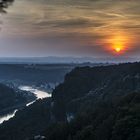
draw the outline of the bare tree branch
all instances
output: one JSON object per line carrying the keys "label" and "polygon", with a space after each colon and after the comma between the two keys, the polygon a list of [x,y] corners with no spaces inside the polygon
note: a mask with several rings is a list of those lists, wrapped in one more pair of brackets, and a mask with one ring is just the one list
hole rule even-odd
{"label": "bare tree branch", "polygon": [[14,1],[15,0],[0,0],[0,13],[6,13],[6,8],[8,8],[10,4],[11,5]]}

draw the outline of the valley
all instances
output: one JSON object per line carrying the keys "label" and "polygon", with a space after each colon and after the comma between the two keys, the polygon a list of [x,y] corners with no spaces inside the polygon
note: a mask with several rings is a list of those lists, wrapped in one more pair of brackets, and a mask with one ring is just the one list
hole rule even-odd
{"label": "valley", "polygon": [[33,94],[35,94],[33,95],[37,98],[35,98],[29,102],[22,104],[13,106],[13,107],[8,108],[4,111],[1,111],[2,116],[1,114],[0,119],[0,124],[1,124],[5,121],[7,121],[15,116],[15,115],[17,111],[23,109],[26,105],[27,107],[32,104],[36,101],[40,99],[51,97],[51,93],[46,93],[48,92],[41,91],[37,89],[31,88],[33,87],[24,86],[20,86],[19,89],[24,92],[25,90],[25,92],[29,92]]}
{"label": "valley", "polygon": [[[62,140],[98,140],[119,140],[119,138],[123,139],[126,137],[135,140],[139,140],[139,134],[134,132],[139,131],[139,109],[140,77],[140,63],[128,63],[116,65],[91,67],[87,66],[83,67],[77,67],[70,72],[65,75],[64,82],[58,84],[52,92],[52,96],[47,98],[37,100],[37,101],[30,105],[18,111],[14,117],[8,121],[3,123],[0,127],[0,139],[11,140],[11,136],[15,140],[24,140],[26,139],[31,140],[35,140],[36,137],[42,137],[48,140],[58,140],[58,136]],[[26,90],[36,91],[33,89],[28,87],[24,87],[25,91]],[[21,124],[18,127],[17,124]],[[130,128],[129,130],[126,128]]]}
{"label": "valley", "polygon": [[[59,83],[63,82],[64,78],[64,75],[70,71],[75,67],[78,66],[82,67],[84,64],[33,64],[1,64],[0,67],[0,84],[1,82],[0,88],[0,92],[4,97],[0,99],[0,104],[7,105],[6,107],[2,106],[0,112],[0,123],[4,123],[2,122],[7,121],[11,118],[14,117],[17,111],[22,109],[26,106],[28,106],[35,102],[36,100],[45,98],[50,97],[53,90]],[[11,96],[12,99],[13,97],[13,104],[9,104],[6,100]],[[24,100],[22,101],[17,101],[18,95],[20,100]],[[3,91],[3,86],[4,88],[7,91]],[[9,99],[9,102],[11,102],[11,99]],[[10,93],[7,93],[9,91],[10,89]],[[97,65],[95,64],[90,64],[93,65]],[[5,93],[5,94],[2,92],[7,92]]]}

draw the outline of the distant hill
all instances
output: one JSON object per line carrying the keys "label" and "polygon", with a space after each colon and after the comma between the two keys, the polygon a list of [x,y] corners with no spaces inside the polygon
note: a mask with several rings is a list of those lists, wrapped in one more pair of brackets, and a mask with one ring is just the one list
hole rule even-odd
{"label": "distant hill", "polygon": [[33,85],[40,86],[44,85],[51,83],[55,84],[58,83],[63,82],[65,74],[69,72],[73,69],[78,66],[81,67],[83,67],[87,65],[90,66],[106,65],[110,65],[108,64],[100,64],[100,63],[95,64],[87,63],[83,63],[81,64],[0,64],[0,81],[6,83],[13,83],[17,85],[17,86],[22,84],[25,85]]}
{"label": "distant hill", "polygon": [[0,127],[0,139],[13,140],[23,140],[31,138],[34,139],[34,136],[39,135],[44,135],[49,140],[113,140],[139,140],[140,138],[139,132],[140,128],[140,63],[130,63],[124,64],[110,66],[90,67],[78,67],[73,70],[65,76],[65,79],[63,83],[57,86],[53,92],[53,97],[47,99],[38,101],[27,108],[18,112],[16,117],[5,123]]}
{"label": "distant hill", "polygon": [[47,83],[58,83],[63,81],[64,77],[65,74],[73,69],[75,67],[72,65],[36,65],[18,64],[1,64],[0,67],[0,81],[5,82],[9,81],[7,82],[15,83],[19,85],[23,84],[24,85],[39,85]]}
{"label": "distant hill", "polygon": [[132,62],[140,60],[140,58],[136,58],[126,57],[119,56],[115,57],[116,56],[106,58],[106,60],[103,56],[103,58],[90,57],[71,57],[73,56],[69,57],[50,56],[46,57],[4,57],[6,58],[1,57],[0,60],[0,64],[69,64],[74,63],[72,64],[89,63],[117,63],[128,62]]}

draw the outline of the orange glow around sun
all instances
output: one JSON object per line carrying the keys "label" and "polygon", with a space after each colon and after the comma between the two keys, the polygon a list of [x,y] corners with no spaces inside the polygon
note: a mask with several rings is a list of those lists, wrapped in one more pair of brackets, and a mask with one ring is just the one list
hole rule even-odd
{"label": "orange glow around sun", "polygon": [[118,35],[120,36],[116,36],[111,39],[110,40],[111,47],[110,50],[111,50],[116,54],[121,54],[125,52],[126,50],[126,46],[128,45],[126,45],[128,41],[126,38],[126,36],[122,36]]}
{"label": "orange glow around sun", "polygon": [[116,32],[116,33],[106,36],[109,37],[105,39],[100,42],[104,43],[103,46],[105,51],[106,51],[112,55],[117,56],[115,55],[121,56],[119,55],[124,55],[129,52],[132,48],[131,44],[133,43],[131,41],[132,39],[128,34],[120,32]]}

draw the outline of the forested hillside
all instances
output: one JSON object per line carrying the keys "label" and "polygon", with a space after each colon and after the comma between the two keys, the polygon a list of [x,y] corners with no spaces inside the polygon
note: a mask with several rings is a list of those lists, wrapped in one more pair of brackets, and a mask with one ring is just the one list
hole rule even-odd
{"label": "forested hillside", "polygon": [[127,63],[129,64],[124,64],[109,66],[93,67],[95,68],[90,67],[76,68],[66,75],[63,83],[57,86],[53,92],[53,97],[47,99],[38,101],[29,107],[22,110],[17,113],[16,117],[5,123],[0,127],[0,139],[13,140],[11,139],[17,140],[34,139],[34,136],[39,135],[45,135],[47,140],[114,140],[139,140],[140,138],[139,132],[140,128],[140,103],[140,63]]}
{"label": "forested hillside", "polygon": [[[66,122],[61,123],[59,122],[47,128],[47,130],[43,133],[46,137],[47,140],[60,140],[58,139],[65,140],[139,140],[140,138],[140,93],[132,93],[120,98],[120,101],[115,105],[110,102],[112,101],[106,102],[104,101],[100,101],[93,106],[92,103],[88,103],[88,106],[86,106],[81,110],[79,112],[74,119],[69,122],[70,123]],[[82,104],[85,105],[87,104]]]}

